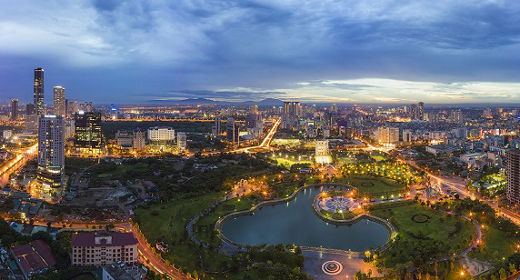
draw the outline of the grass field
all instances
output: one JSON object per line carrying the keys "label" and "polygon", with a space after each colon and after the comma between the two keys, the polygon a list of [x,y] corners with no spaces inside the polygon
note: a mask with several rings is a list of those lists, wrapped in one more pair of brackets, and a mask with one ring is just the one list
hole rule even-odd
{"label": "grass field", "polygon": [[483,235],[482,246],[476,250],[471,253],[470,256],[480,260],[497,262],[501,260],[503,256],[508,256],[514,253],[520,241],[518,238],[507,236],[504,232],[497,229],[493,227],[485,227],[482,231]]}
{"label": "grass field", "polygon": [[201,241],[205,243],[210,244],[215,247],[220,246],[220,241],[213,232],[214,226],[217,220],[221,217],[232,212],[241,211],[249,209],[253,206],[253,201],[246,199],[233,199],[224,202],[218,205],[212,212],[205,216],[199,219],[199,221],[194,225],[194,229],[196,229],[195,236]]}
{"label": "grass field", "polygon": [[376,210],[371,211],[372,214],[389,220],[396,228],[399,235],[402,239],[425,240],[433,240],[443,242],[449,250],[449,252],[441,252],[443,256],[455,252],[459,252],[468,246],[476,233],[472,224],[468,221],[461,218],[443,213],[418,204],[402,204],[392,208]]}
{"label": "grass field", "polygon": [[[190,272],[194,270],[200,262],[199,256],[198,247],[190,241],[186,235],[185,227],[191,218],[208,208],[222,197],[222,194],[214,193],[187,199],[175,200],[164,204],[151,206],[147,209],[140,208],[136,210],[136,216],[139,222],[141,230],[152,244],[159,240],[167,242],[170,247],[170,252],[165,256],[168,261],[182,267],[184,271]],[[218,270],[225,257],[219,255],[201,251],[207,268]]]}
{"label": "grass field", "polygon": [[383,177],[379,177],[367,175],[356,175],[345,178],[345,181],[357,188],[360,194],[369,195],[391,192],[399,192],[404,190],[405,188],[403,185],[391,179]]}
{"label": "grass field", "polygon": [[276,158],[277,164],[282,166],[289,167],[295,164],[312,164],[312,162],[308,160],[300,160],[302,161],[288,159],[284,158]]}

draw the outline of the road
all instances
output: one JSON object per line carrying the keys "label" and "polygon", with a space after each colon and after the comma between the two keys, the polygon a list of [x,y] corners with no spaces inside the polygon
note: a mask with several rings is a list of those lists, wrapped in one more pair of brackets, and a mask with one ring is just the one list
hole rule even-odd
{"label": "road", "polygon": [[[520,226],[520,214],[505,208],[500,207],[497,202],[484,198],[479,195],[474,193],[467,190],[465,181],[462,177],[452,176],[448,177],[434,174],[418,165],[415,161],[411,160],[405,160],[398,157],[397,156],[397,160],[409,164],[415,168],[423,171],[431,177],[429,178],[435,179],[440,186],[444,185],[451,189],[451,191],[457,192],[462,199],[468,197],[472,199],[478,199],[492,207],[498,214],[510,220],[516,224]],[[358,139],[364,142],[370,150],[375,150],[382,151],[388,153],[388,149],[380,147],[376,147],[372,145],[363,139]]]}
{"label": "road", "polygon": [[37,151],[37,143],[28,147],[19,149],[13,151],[14,156],[0,166],[0,182],[3,187],[8,183],[10,175],[12,174],[24,166],[30,160],[36,155]]}

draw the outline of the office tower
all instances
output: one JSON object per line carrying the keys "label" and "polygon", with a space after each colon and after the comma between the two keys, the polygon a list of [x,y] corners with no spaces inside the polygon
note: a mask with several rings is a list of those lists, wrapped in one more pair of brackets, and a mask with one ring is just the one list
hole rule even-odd
{"label": "office tower", "polygon": [[133,148],[137,150],[138,151],[142,151],[146,149],[146,141],[145,132],[142,131],[138,129],[135,132],[134,130]]}
{"label": "office tower", "polygon": [[284,104],[284,115],[287,116],[300,116],[301,114],[301,107],[300,102],[293,102],[285,101]]}
{"label": "office tower", "polygon": [[226,134],[227,140],[233,143],[233,145],[239,145],[239,133],[240,131],[239,126],[232,117],[227,119],[226,128]]}
{"label": "office tower", "polygon": [[55,115],[65,116],[66,115],[65,92],[65,88],[61,86],[54,86],[53,91],[53,107]]}
{"label": "office tower", "polygon": [[248,129],[252,129],[253,128],[258,127],[258,125],[261,121],[260,115],[259,114],[255,114],[252,113],[248,114],[245,121],[246,121],[246,126]]}
{"label": "office tower", "polygon": [[36,113],[35,107],[34,104],[30,103],[28,104],[26,104],[26,115],[35,115]]}
{"label": "office tower", "polygon": [[134,135],[132,131],[124,130],[118,130],[115,135],[115,137],[117,145],[121,147],[122,148],[133,148],[133,143]]}
{"label": "office tower", "polygon": [[36,114],[41,115],[45,114],[44,101],[44,69],[42,68],[38,68],[34,69],[34,105],[36,110]]}
{"label": "office tower", "polygon": [[424,104],[423,102],[419,102],[418,105],[418,119],[420,120],[424,120]]}
{"label": "office tower", "polygon": [[187,138],[186,133],[182,132],[178,132],[177,135],[177,147],[182,151],[184,151],[187,147]]}
{"label": "office tower", "polygon": [[510,149],[507,153],[507,189],[506,196],[509,203],[517,206],[520,202],[520,149]]}
{"label": "office tower", "polygon": [[81,111],[75,114],[75,131],[74,146],[76,150],[80,153],[89,155],[101,153],[102,145],[101,117],[101,114],[96,112],[85,112]]}
{"label": "office tower", "polygon": [[14,121],[16,121],[18,118],[18,100],[16,99],[12,99],[11,102],[11,114],[10,119]]}
{"label": "office tower", "polygon": [[41,197],[42,198],[49,201],[56,199],[62,184],[62,177],[65,165],[64,158],[65,160],[64,151],[65,144],[64,131],[64,122],[62,116],[48,115],[43,115],[39,117],[38,134],[38,160],[37,179],[38,191]]}

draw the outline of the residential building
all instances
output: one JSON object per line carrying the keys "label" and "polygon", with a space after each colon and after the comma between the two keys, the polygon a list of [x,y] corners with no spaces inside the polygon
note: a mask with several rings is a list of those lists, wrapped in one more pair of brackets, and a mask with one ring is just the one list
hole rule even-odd
{"label": "residential building", "polygon": [[129,264],[136,263],[137,261],[138,253],[137,248],[138,242],[132,233],[120,232],[115,232],[100,231],[96,232],[83,232],[75,233],[72,237],[71,245],[72,249],[71,255],[72,265],[77,266],[102,266],[118,262]]}
{"label": "residential building", "polygon": [[65,94],[65,88],[61,86],[54,86],[53,91],[53,105],[54,113],[55,115],[66,116],[66,106],[65,101],[66,103]]}
{"label": "residential building", "polygon": [[395,127],[378,127],[378,128],[376,132],[377,140],[380,144],[387,145],[394,145],[398,143],[399,141],[399,128]]}
{"label": "residential building", "polygon": [[15,246],[11,248],[11,252],[23,275],[25,279],[29,279],[33,276],[45,272],[49,268],[55,265],[56,261],[48,244],[41,240],[36,240],[27,244]]}
{"label": "residential building", "polygon": [[65,161],[64,149],[65,145],[64,130],[64,121],[62,116],[48,115],[44,115],[39,118],[38,133],[38,163],[37,174],[38,192],[41,198],[47,200],[47,201],[55,199],[61,191],[62,181],[65,165]]}
{"label": "residential building", "polygon": [[516,205],[520,204],[520,149],[510,149],[507,153],[507,164],[506,162],[507,170],[507,186],[506,197],[510,204]]}
{"label": "residential building", "polygon": [[116,138],[117,145],[123,148],[133,148],[133,142],[134,136],[132,131],[122,130],[118,130],[115,135],[115,140]]}
{"label": "residential building", "polygon": [[146,149],[146,141],[145,132],[144,132],[139,129],[137,129],[134,133],[133,144],[133,148],[137,150],[138,151],[142,151]]}
{"label": "residential building", "polygon": [[240,134],[240,128],[238,123],[232,118],[228,118],[226,124],[226,139],[234,145],[239,145],[240,141],[239,132]]}

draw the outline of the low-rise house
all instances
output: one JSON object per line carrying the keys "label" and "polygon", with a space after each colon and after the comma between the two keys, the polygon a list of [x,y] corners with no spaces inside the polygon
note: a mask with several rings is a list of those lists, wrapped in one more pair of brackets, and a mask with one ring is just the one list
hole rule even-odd
{"label": "low-rise house", "polygon": [[11,252],[24,276],[25,279],[29,279],[34,275],[39,274],[45,272],[49,268],[55,265],[56,261],[49,246],[45,242],[41,240],[36,240],[24,245],[15,246],[11,248]]}

